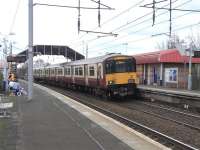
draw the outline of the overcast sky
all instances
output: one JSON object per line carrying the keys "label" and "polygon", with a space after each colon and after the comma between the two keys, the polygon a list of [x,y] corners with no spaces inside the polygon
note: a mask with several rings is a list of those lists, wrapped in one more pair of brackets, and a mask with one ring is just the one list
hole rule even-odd
{"label": "overcast sky", "polygon": [[[169,37],[165,34],[154,37],[152,35],[169,32],[169,11],[165,10],[157,10],[156,15],[155,24],[152,28],[152,9],[139,7],[145,4],[153,2],[151,0],[101,0],[102,3],[115,9],[113,10],[101,10],[101,28],[98,27],[97,10],[81,10],[81,30],[90,30],[94,31],[118,34],[118,37],[110,36],[103,36],[103,34],[86,33],[80,32],[78,35],[77,27],[78,9],[61,8],[42,6],[38,5],[34,6],[34,44],[67,45],[85,55],[86,45],[88,45],[88,55],[91,57],[105,54],[107,52],[116,52],[133,55],[135,54],[154,51],[157,49],[157,44],[165,40]],[[1,40],[4,36],[15,42],[14,47],[14,53],[18,53],[26,48],[28,44],[28,0],[0,0],[0,16],[1,20],[0,24]],[[172,32],[178,35],[184,40],[188,35],[197,34],[200,30],[200,13],[173,11],[172,14]],[[172,7],[182,9],[193,9],[200,10],[200,0],[172,0],[173,2]],[[34,3],[43,3],[73,6],[78,6],[78,0],[34,0]],[[90,0],[81,0],[81,6],[90,7],[97,7],[98,5]],[[169,7],[169,0],[159,4],[157,4],[157,7]],[[16,34],[11,36],[6,36],[11,32]]]}

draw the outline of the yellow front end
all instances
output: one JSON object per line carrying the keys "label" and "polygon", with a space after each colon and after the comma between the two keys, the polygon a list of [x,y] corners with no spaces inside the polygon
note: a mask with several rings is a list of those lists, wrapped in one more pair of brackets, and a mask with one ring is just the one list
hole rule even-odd
{"label": "yellow front end", "polygon": [[136,94],[136,85],[138,84],[138,80],[137,75],[135,72],[126,72],[124,73],[117,73],[107,74],[106,77],[106,84],[108,92],[110,95],[115,96],[115,95],[124,96],[132,95]]}
{"label": "yellow front end", "polygon": [[117,73],[107,74],[106,77],[106,85],[122,85],[131,83],[138,84],[138,80],[136,72],[127,72],[123,73]]}

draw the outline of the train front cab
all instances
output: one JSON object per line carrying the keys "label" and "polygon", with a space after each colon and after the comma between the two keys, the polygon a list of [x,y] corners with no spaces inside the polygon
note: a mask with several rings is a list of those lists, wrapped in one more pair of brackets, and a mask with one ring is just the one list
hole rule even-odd
{"label": "train front cab", "polygon": [[129,56],[120,56],[116,57],[112,57],[106,60],[105,63],[105,75],[107,91],[107,95],[110,97],[120,96],[124,97],[125,96],[135,95],[136,90],[136,86],[138,79],[137,80],[136,67],[136,62],[134,58]]}

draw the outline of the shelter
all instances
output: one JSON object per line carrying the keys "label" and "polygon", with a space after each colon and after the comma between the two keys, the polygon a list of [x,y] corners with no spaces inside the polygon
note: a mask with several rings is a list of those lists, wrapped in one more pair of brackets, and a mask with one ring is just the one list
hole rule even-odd
{"label": "shelter", "polygon": [[[71,61],[78,60],[86,58],[81,54],[79,53],[67,46],[50,45],[37,45],[33,46],[33,54],[34,56],[39,55],[62,55],[68,59],[73,60]],[[7,59],[8,62],[15,62],[20,63],[25,62],[28,58],[28,49],[27,49],[14,56],[8,56]]]}
{"label": "shelter", "polygon": [[[136,60],[137,66],[137,71],[139,76],[140,84],[154,85],[157,86],[173,87],[187,89],[188,80],[189,66],[189,56],[183,55],[181,55],[178,49],[170,49],[168,50],[164,50],[153,52],[143,54],[135,55],[134,56]],[[200,58],[192,58],[192,81],[193,89],[200,89]]]}

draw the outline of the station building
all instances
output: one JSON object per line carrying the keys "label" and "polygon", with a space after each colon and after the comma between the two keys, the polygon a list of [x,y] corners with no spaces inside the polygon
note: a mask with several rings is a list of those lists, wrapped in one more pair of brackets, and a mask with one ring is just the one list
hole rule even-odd
{"label": "station building", "polygon": [[[188,85],[189,62],[189,58],[186,54],[182,54],[178,49],[170,49],[168,50],[164,50],[153,52],[143,54],[135,55],[133,56],[136,58],[137,66],[137,70],[139,78],[139,82],[140,84],[156,86],[162,86],[166,87],[173,88],[187,89]],[[195,90],[200,90],[200,58],[192,58],[192,89]]]}

